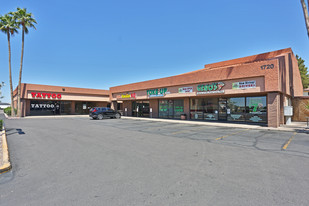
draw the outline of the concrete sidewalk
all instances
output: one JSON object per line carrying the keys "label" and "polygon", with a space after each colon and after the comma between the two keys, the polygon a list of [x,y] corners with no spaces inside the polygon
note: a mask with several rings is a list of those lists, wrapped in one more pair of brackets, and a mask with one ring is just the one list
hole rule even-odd
{"label": "concrete sidewalk", "polygon": [[[289,125],[281,125],[281,126],[277,128],[269,127],[258,125],[247,124],[241,123],[235,123],[213,122],[196,121],[192,120],[181,120],[167,119],[151,118],[133,117],[123,116],[120,118],[127,119],[137,120],[150,121],[155,121],[173,123],[191,124],[196,125],[205,125],[221,127],[241,128],[250,129],[270,130],[285,131],[309,131],[306,127],[307,127],[307,123],[305,122],[293,122]],[[89,115],[53,115],[51,116],[31,116],[23,117],[26,119],[49,118],[89,118]]]}
{"label": "concrete sidewalk", "polygon": [[204,125],[220,127],[242,128],[249,129],[271,130],[282,131],[309,131],[306,127],[307,127],[307,123],[305,122],[293,122],[289,125],[282,125],[278,128],[262,126],[260,125],[255,125],[239,123],[234,123],[214,122],[195,121],[191,120],[182,120],[164,119],[150,118],[130,117],[124,116],[121,118],[126,119],[131,119],[149,121],[157,121],[173,123],[191,124],[196,125]]}
{"label": "concrete sidewalk", "polygon": [[[0,174],[9,171],[11,168],[11,164],[9,158],[9,152],[7,142],[5,129],[3,124],[3,128],[0,129],[2,130],[0,133]],[[1,120],[5,120],[5,118],[4,114],[2,110],[0,110],[0,118]]]}

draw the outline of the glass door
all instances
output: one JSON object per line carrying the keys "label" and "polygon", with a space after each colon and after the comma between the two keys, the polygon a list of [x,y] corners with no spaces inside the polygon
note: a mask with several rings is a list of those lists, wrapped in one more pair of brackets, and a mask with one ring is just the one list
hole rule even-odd
{"label": "glass door", "polygon": [[219,103],[219,109],[218,120],[225,121],[227,120],[227,99],[225,98],[219,98],[218,105]]}
{"label": "glass door", "polygon": [[149,101],[133,101],[132,104],[132,116],[139,117],[149,117]]}
{"label": "glass door", "polygon": [[173,102],[174,104],[173,100],[167,100],[169,101],[168,108],[168,118],[173,118],[174,116],[173,109],[174,111],[174,106]]}

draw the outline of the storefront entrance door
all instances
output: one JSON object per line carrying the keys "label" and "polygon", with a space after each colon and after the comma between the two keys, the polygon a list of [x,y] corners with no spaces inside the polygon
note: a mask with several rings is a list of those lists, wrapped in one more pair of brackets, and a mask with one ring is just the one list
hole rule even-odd
{"label": "storefront entrance door", "polygon": [[150,110],[149,107],[149,101],[133,101],[132,104],[132,116],[139,117],[149,117]]}
{"label": "storefront entrance door", "polygon": [[218,120],[225,121],[227,120],[227,102],[226,98],[219,98],[218,105],[219,103],[219,109]]}

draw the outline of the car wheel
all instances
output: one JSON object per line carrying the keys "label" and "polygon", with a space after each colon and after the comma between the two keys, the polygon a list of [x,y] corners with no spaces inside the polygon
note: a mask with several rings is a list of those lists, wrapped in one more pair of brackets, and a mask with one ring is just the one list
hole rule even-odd
{"label": "car wheel", "polygon": [[118,113],[115,115],[116,119],[120,119],[121,117],[122,116]]}
{"label": "car wheel", "polygon": [[99,114],[98,117],[99,120],[102,120],[103,119],[103,115],[101,114]]}

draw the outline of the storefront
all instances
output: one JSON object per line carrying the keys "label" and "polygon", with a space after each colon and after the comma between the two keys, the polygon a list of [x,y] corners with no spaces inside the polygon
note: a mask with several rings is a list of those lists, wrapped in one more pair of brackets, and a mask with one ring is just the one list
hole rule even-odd
{"label": "storefront", "polygon": [[[22,84],[22,96],[21,100],[22,106],[22,112],[23,116],[46,115],[59,115],[82,114],[88,114],[90,108],[97,106],[110,106],[109,95],[109,91],[107,90],[88,89],[67,87],[52,86],[46,85],[26,84]],[[14,104],[17,105],[17,92],[15,89],[14,94]]]}
{"label": "storefront", "polygon": [[[296,58],[291,49],[290,48],[222,62],[205,65],[203,69],[169,77],[113,87],[108,90],[89,89],[31,84],[22,84],[22,104],[23,116],[32,115],[86,114],[88,114],[90,107],[110,107],[121,112],[125,116],[172,119],[184,119],[199,121],[213,121],[264,124],[274,128],[285,122],[284,107],[292,105],[292,99],[303,95],[303,88]],[[17,90],[14,90],[14,105],[17,101]]]}
{"label": "storefront", "polygon": [[247,57],[206,65],[203,69],[175,76],[113,87],[110,88],[111,99],[112,103],[120,100],[123,101],[123,107],[126,116],[146,117],[170,119],[179,119],[184,115],[188,120],[209,121],[216,121],[266,125],[277,128],[280,124],[284,124],[284,117],[283,112],[284,106],[291,106],[291,99],[297,96],[302,96],[302,85],[296,59],[291,49],[285,49],[276,51]]}
{"label": "storefront", "polygon": [[159,102],[159,118],[179,119],[180,119],[181,115],[184,114],[184,100],[182,99],[178,99],[172,100],[174,99],[171,99],[167,100],[158,100]]}
{"label": "storefront", "polygon": [[260,123],[267,124],[267,111],[266,96],[260,96],[256,97],[243,97],[221,98],[194,98],[190,99],[190,119],[201,120],[215,121],[222,120],[220,121],[241,122],[256,123]]}

